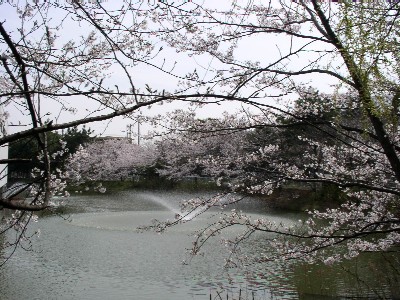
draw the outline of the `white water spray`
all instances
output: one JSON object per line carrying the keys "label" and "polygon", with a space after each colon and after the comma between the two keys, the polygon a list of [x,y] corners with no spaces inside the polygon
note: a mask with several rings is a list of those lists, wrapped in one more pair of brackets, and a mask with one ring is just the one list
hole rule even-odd
{"label": "white water spray", "polygon": [[189,212],[183,212],[177,207],[172,204],[166,199],[163,197],[158,196],[149,194],[143,194],[143,197],[149,200],[162,206],[167,209],[173,213],[174,213],[176,219],[180,219],[184,221],[188,221],[191,220],[202,213],[207,210],[207,206],[200,206]]}

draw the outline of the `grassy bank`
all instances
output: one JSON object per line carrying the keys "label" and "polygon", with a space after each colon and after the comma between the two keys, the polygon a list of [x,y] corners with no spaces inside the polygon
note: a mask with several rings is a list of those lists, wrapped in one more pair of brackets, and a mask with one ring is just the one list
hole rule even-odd
{"label": "grassy bank", "polygon": [[[314,185],[301,183],[302,184],[288,184],[277,189],[270,195],[259,195],[260,201],[266,201],[271,208],[278,209],[298,211],[317,209],[334,208],[344,202],[346,198],[339,188],[333,185],[323,184]],[[86,184],[77,186],[71,185],[66,189],[71,195],[78,194],[86,194],[84,195],[99,194],[99,185],[105,188],[105,194],[109,194],[132,189],[147,190],[171,190],[194,191],[210,191],[223,190],[223,188],[217,186],[215,182],[211,180],[203,178],[193,178],[177,181],[170,180],[163,178],[144,178],[139,180],[121,181],[115,181],[87,182]]]}
{"label": "grassy bank", "polygon": [[220,189],[215,183],[214,181],[202,179],[195,179],[175,181],[162,178],[146,178],[148,179],[117,181],[94,181],[79,185],[69,185],[66,190],[71,194],[82,193],[88,194],[99,193],[98,191],[100,186],[105,188],[105,193],[113,193],[121,191],[133,189],[154,190],[171,190],[176,189],[186,191],[198,191],[215,190]]}
{"label": "grassy bank", "polygon": [[297,211],[303,211],[317,209],[336,208],[347,199],[345,194],[336,186],[331,184],[308,184],[302,183],[300,184],[288,184],[277,189],[270,195],[265,197],[265,200],[269,202],[270,206],[274,208]]}

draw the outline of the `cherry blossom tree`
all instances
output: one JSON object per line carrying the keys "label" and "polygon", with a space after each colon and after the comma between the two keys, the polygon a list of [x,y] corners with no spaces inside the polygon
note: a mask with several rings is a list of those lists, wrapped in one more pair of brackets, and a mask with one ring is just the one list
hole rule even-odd
{"label": "cherry blossom tree", "polygon": [[129,176],[141,174],[146,167],[150,167],[155,163],[156,155],[154,148],[149,145],[140,145],[132,144],[129,140],[120,138],[111,138],[113,139],[99,140],[81,147],[76,153],[69,158],[66,168],[68,178],[74,182],[78,183],[82,183],[90,181],[97,181],[120,180],[128,178]]}
{"label": "cherry blossom tree", "polygon": [[[200,74],[197,68],[187,76],[189,81],[181,82],[187,90],[196,90],[202,95],[217,88],[228,96],[224,101],[237,101],[248,107],[242,111],[247,123],[233,129],[228,122],[209,132],[226,132],[255,128],[280,128],[294,126],[305,126],[319,133],[317,137],[304,134],[297,135],[298,144],[308,145],[301,158],[287,162],[280,155],[282,145],[271,143],[240,156],[240,160],[253,167],[240,181],[232,185],[233,191],[268,194],[284,182],[314,182],[335,184],[347,195],[349,200],[339,208],[324,212],[310,211],[310,219],[295,228],[287,228],[271,223],[266,219],[252,220],[236,210],[199,234],[193,248],[194,255],[209,238],[229,226],[242,225],[248,229],[247,233],[231,242],[233,251],[241,241],[255,231],[278,233],[284,240],[272,238],[270,242],[278,251],[277,255],[261,259],[298,258],[311,262],[319,260],[329,264],[345,258],[352,258],[364,251],[386,251],[400,242],[399,195],[400,167],[398,138],[399,59],[398,55],[399,13],[399,2],[366,3],[362,2],[326,3],[313,0],[309,1],[250,2],[243,6],[235,1],[228,9],[206,7],[195,2],[184,5],[169,5],[169,15],[156,15],[168,33],[159,36],[168,44],[190,55],[211,59],[203,66],[204,72]],[[214,156],[203,168],[223,168],[229,165],[225,158]],[[192,124],[184,129],[189,133],[204,132],[201,124]],[[324,87],[331,92],[319,91],[314,78],[328,82]],[[327,226],[320,228],[318,220],[328,222]],[[238,163],[239,159],[233,155],[231,163]],[[271,99],[279,99],[279,105],[272,104]],[[204,205],[204,203],[190,203],[194,205]],[[251,49],[247,48],[248,43],[253,45]]]}
{"label": "cherry blossom tree", "polygon": [[[49,206],[49,199],[53,193],[51,188],[53,172],[50,168],[51,157],[47,145],[46,132],[73,127],[77,125],[110,118],[114,116],[132,112],[147,104],[147,99],[140,100],[132,85],[124,96],[111,89],[106,81],[112,66],[129,67],[121,62],[118,56],[125,52],[128,56],[135,52],[139,61],[152,53],[152,46],[148,43],[140,42],[140,34],[130,44],[122,41],[110,34],[106,34],[107,27],[117,23],[110,12],[111,24],[101,24],[94,19],[99,6],[74,3],[69,4],[33,3],[28,2],[15,4],[11,2],[3,3],[3,9],[13,13],[20,21],[15,23],[8,20],[2,20],[0,26],[1,41],[2,81],[1,99],[2,105],[19,107],[21,112],[30,116],[29,128],[2,137],[1,144],[29,137],[36,139],[43,167],[35,181],[40,187],[38,195],[32,203],[11,201],[13,197],[0,199],[2,207],[30,211],[42,210]],[[92,111],[88,115],[69,122],[58,122],[60,112],[77,110],[70,102],[85,99],[100,104],[98,112]],[[80,36],[62,35],[63,30],[72,26],[80,26],[81,22],[89,26]],[[120,24],[113,33],[121,39],[125,31],[125,40],[129,30]],[[58,113],[49,115],[45,107],[52,105],[57,102]],[[128,25],[134,34],[137,24]],[[54,14],[60,18],[50,18]],[[143,45],[137,47],[136,42]],[[108,109],[108,113],[101,113]],[[149,100],[155,102],[156,98]]]}
{"label": "cherry blossom tree", "polygon": [[[197,138],[206,134],[221,134],[222,127],[232,137],[232,132],[241,129],[242,138],[233,142],[240,142],[240,152],[236,155],[230,152],[220,153],[207,152],[205,157],[201,151],[189,151],[191,157],[185,152],[178,154],[172,152],[176,166],[163,171],[170,176],[169,172],[174,172],[172,176],[182,176],[181,160],[184,159],[184,166],[190,166],[189,162],[202,163],[202,170],[218,170],[207,174],[216,179],[217,183],[224,182],[235,192],[255,194],[271,194],[278,187],[288,182],[311,183],[327,183],[337,185],[347,197],[348,201],[336,209],[329,209],[325,212],[310,211],[310,218],[293,228],[286,228],[279,224],[274,224],[265,219],[253,220],[241,212],[234,211],[199,235],[193,250],[194,255],[210,237],[229,226],[241,225],[247,227],[246,234],[235,240],[228,241],[232,246],[232,250],[237,250],[237,244],[256,231],[260,231],[279,234],[288,239],[273,239],[270,244],[279,251],[277,257],[265,257],[261,259],[298,258],[312,262],[319,260],[329,263],[356,256],[363,251],[378,251],[387,250],[397,243],[398,206],[395,183],[387,174],[389,168],[383,156],[370,151],[365,139],[361,140],[361,135],[339,130],[355,120],[342,120],[350,114],[354,119],[356,114],[353,108],[330,119],[316,114],[299,118],[300,113],[295,106],[291,113],[297,112],[295,120],[290,116],[282,119],[273,125],[274,133],[270,131],[272,125],[260,115],[251,116],[259,123],[243,122],[241,127],[229,128],[233,123],[220,121],[220,128],[214,127],[206,131],[199,121],[197,126],[179,127],[184,134],[175,136],[175,140],[168,139],[169,144],[182,145],[197,145]],[[217,202],[214,198],[207,202],[192,202],[185,204],[189,214],[199,206],[207,208],[236,201],[237,196],[233,196],[231,201]],[[344,244],[348,252],[338,251],[342,256],[325,248]],[[255,128],[262,128],[261,133],[269,135],[256,139],[252,138]],[[299,128],[305,129],[301,134],[287,139],[286,135],[295,129],[294,133],[299,133]],[[220,146],[224,147],[225,141],[217,138]],[[329,220],[329,225],[321,228],[321,224]],[[229,166],[236,166],[228,174]],[[367,138],[370,146],[375,144]],[[298,239],[306,241],[302,244]],[[332,113],[332,109],[325,112]],[[194,172],[190,168],[187,172]]]}
{"label": "cherry blossom tree", "polygon": [[[236,177],[242,170],[241,159],[245,153],[244,148],[246,145],[246,132],[237,129],[245,122],[234,115],[225,114],[225,117],[221,119],[210,118],[206,119],[197,119],[195,113],[188,111],[178,110],[173,113],[167,115],[169,123],[164,123],[164,127],[168,128],[168,132],[161,140],[156,142],[159,158],[159,163],[161,166],[158,171],[160,175],[175,179],[180,179],[186,176],[194,176],[212,177],[217,178],[223,176],[230,178]],[[227,123],[232,130],[228,131],[224,134],[218,130],[226,130]]]}
{"label": "cherry blossom tree", "polygon": [[[3,1],[0,5],[2,14],[0,18],[0,103],[7,113],[1,114],[0,124],[8,123],[9,128],[18,128],[0,137],[0,146],[22,139],[35,139],[38,146],[37,156],[40,163],[40,168],[32,170],[32,181],[7,190],[0,198],[1,210],[7,209],[18,210],[0,229],[0,235],[13,228],[20,232],[14,243],[6,244],[12,247],[18,245],[21,240],[28,239],[25,235],[27,224],[33,217],[35,212],[52,208],[51,197],[62,190],[65,186],[64,174],[59,170],[52,170],[51,161],[66,154],[67,145],[55,153],[50,153],[48,145],[47,133],[122,116],[136,120],[140,110],[157,103],[183,101],[197,101],[197,94],[181,94],[163,89],[159,91],[142,81],[141,72],[136,69],[141,66],[153,70],[162,78],[169,75],[175,81],[170,65],[157,58],[162,50],[155,38],[156,32],[161,32],[162,28],[155,26],[151,27],[147,15],[166,8],[156,4],[139,1],[112,3],[76,1],[26,1]],[[17,196],[29,190],[32,196],[28,198]],[[18,159],[2,160],[1,163],[12,163]],[[11,110],[13,114],[6,120]]]}
{"label": "cherry blossom tree", "polygon": [[[22,2],[16,3],[9,1],[1,3],[2,12],[7,11],[17,22],[2,18],[0,22],[1,80],[0,103],[8,109],[13,105],[24,115],[28,115],[30,119],[25,129],[2,136],[1,145],[24,138],[31,138],[36,140],[39,147],[37,154],[42,168],[33,171],[33,180],[27,184],[22,184],[3,193],[0,202],[1,208],[18,209],[1,227],[1,235],[13,228],[19,233],[14,241],[8,242],[8,246],[13,247],[28,239],[26,232],[27,225],[34,216],[32,212],[51,208],[50,197],[61,189],[65,186],[61,173],[51,169],[51,161],[55,156],[64,154],[62,149],[52,157],[48,150],[47,132],[71,127],[135,111],[149,102],[158,102],[157,98],[142,99],[131,84],[124,96],[110,88],[106,81],[112,66],[117,64],[123,70],[128,66],[123,64],[120,59],[121,53],[134,58],[133,63],[149,56],[153,49],[151,44],[143,42],[137,30],[140,21],[125,27],[118,23],[117,17],[110,12],[110,23],[96,22],[96,12],[102,7],[77,3]],[[73,112],[75,108],[70,104],[72,99],[85,99],[99,104],[99,110],[90,112],[85,116],[69,122],[58,122],[58,115],[63,111]],[[33,197],[28,201],[23,197],[16,197],[29,188]],[[49,115],[45,107],[57,104],[58,113]],[[65,32],[74,28],[83,34],[74,36]],[[130,31],[138,36],[129,43],[126,39]],[[83,22],[89,29],[81,31],[78,29]]]}

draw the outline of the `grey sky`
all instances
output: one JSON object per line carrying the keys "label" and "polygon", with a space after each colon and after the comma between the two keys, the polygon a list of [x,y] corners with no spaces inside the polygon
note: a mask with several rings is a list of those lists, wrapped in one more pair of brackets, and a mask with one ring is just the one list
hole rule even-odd
{"label": "grey sky", "polygon": [[[284,50],[290,48],[290,41],[288,37],[269,35],[260,36],[244,39],[235,53],[236,58],[243,60],[261,61],[261,65],[278,58]],[[164,66],[174,66],[174,73],[183,75],[196,69],[200,77],[207,79],[212,73],[213,69],[221,66],[217,60],[209,56],[189,57],[184,53],[178,53],[173,49],[169,49],[160,41],[157,45],[165,47],[153,63],[160,65],[165,61]],[[177,87],[177,79],[143,64],[130,70],[136,87],[143,89],[146,83],[154,89],[174,91]],[[60,105],[51,101],[44,101],[41,107],[41,115],[48,114],[51,119],[58,117],[58,122],[63,122],[93,114],[93,110],[98,109],[98,104],[89,102],[82,97],[75,97],[68,100],[66,104],[76,108],[76,113],[60,112]],[[111,135],[125,135],[126,125],[133,122],[120,117],[108,122],[93,123],[88,125],[98,134]],[[0,20],[8,31],[14,31],[20,24],[15,12],[7,5],[3,4],[0,11]],[[199,117],[217,117],[224,111],[236,111],[241,105],[215,105],[199,110]],[[330,89],[332,79],[326,76],[301,76],[301,82],[308,82],[315,87],[326,91]],[[142,111],[144,115],[154,115],[180,108],[185,108],[185,104],[180,104],[156,105]],[[119,68],[112,68],[113,74],[108,81],[108,85],[118,85],[122,91],[127,81]],[[10,124],[27,123],[27,118],[15,107],[9,106],[5,109],[10,113]],[[195,4],[219,6],[217,7],[223,9],[229,8],[232,2],[227,0],[220,1],[204,0],[200,1],[192,0]],[[60,39],[65,40],[76,37],[77,27],[73,28],[64,28]],[[302,57],[291,63],[295,66],[305,65],[312,56]],[[121,1],[102,2],[106,8],[116,8]],[[266,1],[236,1],[245,5],[249,3],[262,3]],[[9,127],[11,133],[25,127]],[[83,32],[88,29],[81,26],[79,30]],[[142,131],[151,129],[144,125]],[[103,113],[108,110],[103,110],[96,113]],[[264,99],[270,103],[274,100]],[[58,15],[51,16],[56,20]]]}

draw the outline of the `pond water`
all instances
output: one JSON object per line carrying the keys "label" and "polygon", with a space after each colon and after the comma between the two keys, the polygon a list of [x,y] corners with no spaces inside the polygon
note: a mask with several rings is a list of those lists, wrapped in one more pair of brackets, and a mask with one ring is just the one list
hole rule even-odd
{"label": "pond water", "polygon": [[[32,229],[41,228],[41,237],[33,239],[34,251],[18,250],[7,264],[0,271],[0,299],[211,299],[237,299],[241,294],[241,299],[322,299],[328,297],[344,298],[348,297],[393,298],[398,294],[399,278],[397,257],[361,257],[359,261],[334,267],[316,266],[287,266],[275,263],[247,265],[239,268],[227,269],[223,267],[228,252],[217,236],[204,249],[205,255],[191,259],[187,265],[181,262],[189,258],[186,250],[191,246],[194,231],[210,223],[215,212],[207,212],[194,220],[174,227],[161,235],[151,231],[137,232],[136,227],[150,224],[152,219],[173,219],[180,201],[200,196],[194,193],[129,191],[113,195],[79,196],[71,197],[66,204],[72,212],[68,220],[58,217],[47,217],[34,224]],[[267,208],[264,203],[254,199],[247,199],[236,208],[246,211],[251,215],[262,215],[279,222],[290,223],[298,219],[299,215],[291,213],[274,212]],[[245,244],[242,250],[249,255],[257,255],[257,251],[266,251],[261,234]],[[239,228],[231,228],[224,235],[228,237],[238,233]]]}

